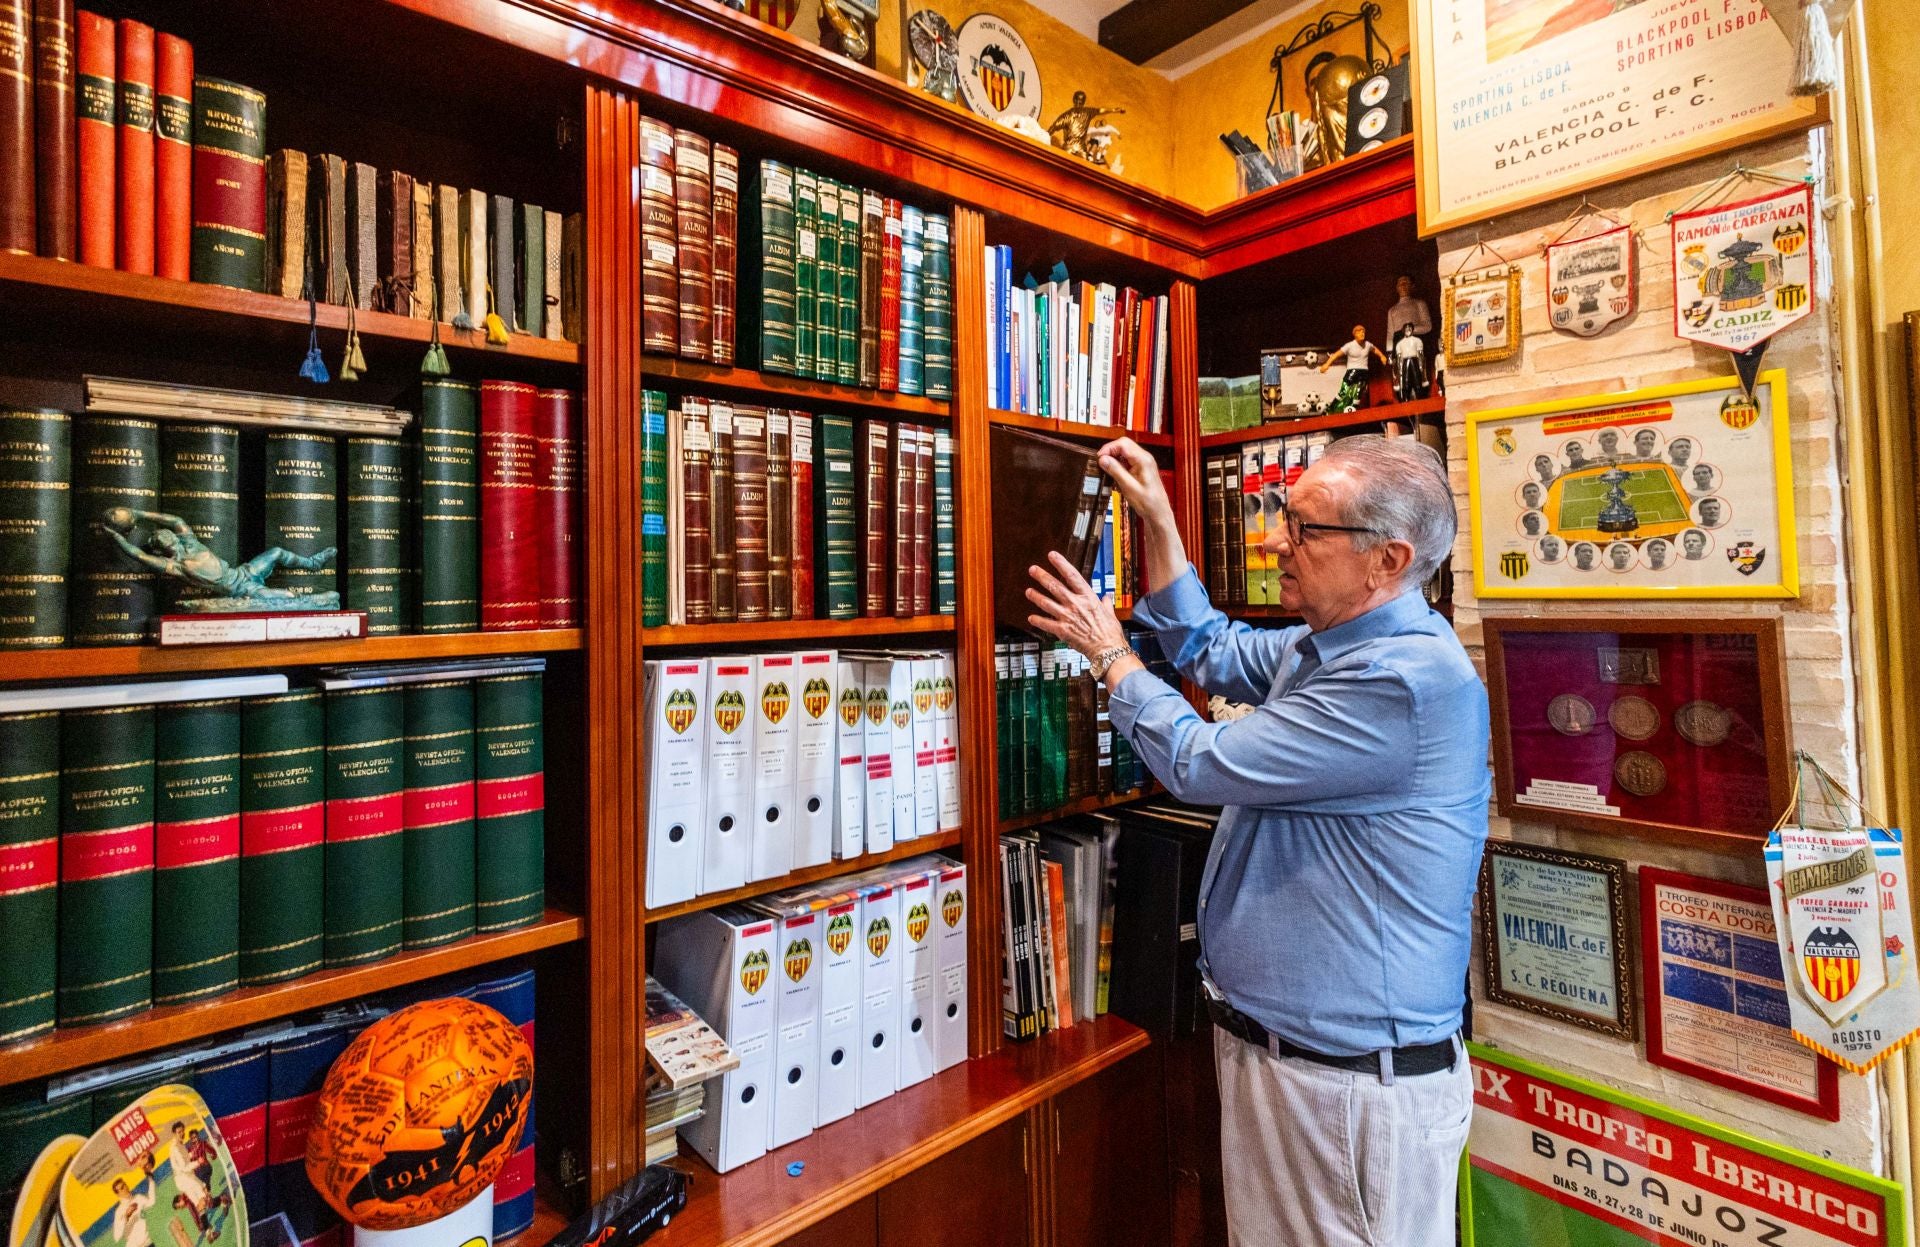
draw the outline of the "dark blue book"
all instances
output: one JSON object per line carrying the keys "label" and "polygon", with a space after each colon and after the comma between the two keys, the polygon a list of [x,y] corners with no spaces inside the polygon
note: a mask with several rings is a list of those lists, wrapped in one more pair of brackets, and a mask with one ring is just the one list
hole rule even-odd
{"label": "dark blue book", "polygon": [[269,1047],[264,1042],[254,1048],[199,1065],[195,1072],[195,1084],[228,1144],[243,1190],[250,1220],[264,1217],[268,1201],[267,1178],[267,1133],[269,1086]]}
{"label": "dark blue book", "polygon": [[343,1027],[274,1042],[270,1048],[267,1123],[266,1208],[249,1214],[256,1219],[284,1211],[303,1247],[341,1247],[343,1239],[339,1218],[311,1184],[305,1169],[306,1144],[319,1093],[330,1066],[351,1040],[353,1031]]}
{"label": "dark blue book", "polygon": [[[527,1122],[518,1147],[494,1182],[494,1242],[499,1242],[530,1227],[535,1215],[534,1104],[531,1095],[528,1100]],[[534,1046],[535,994],[535,971],[528,969],[510,976],[482,982],[465,995],[497,1010],[522,1031],[530,1049]]]}

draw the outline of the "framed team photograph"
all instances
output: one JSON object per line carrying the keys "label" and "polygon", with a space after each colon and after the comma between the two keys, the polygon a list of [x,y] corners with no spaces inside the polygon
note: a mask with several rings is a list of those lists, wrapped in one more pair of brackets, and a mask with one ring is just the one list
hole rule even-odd
{"label": "framed team photograph", "polygon": [[1470,413],[1466,418],[1471,542],[1475,591],[1482,598],[1678,599],[1683,598],[1790,598],[1799,592],[1785,372],[1772,369],[1759,375],[1750,398],[1734,378],[1713,378],[1631,391]]}
{"label": "framed team photograph", "polygon": [[1511,357],[1518,351],[1521,338],[1520,271],[1515,265],[1448,279],[1443,297],[1447,326],[1444,346],[1448,367],[1495,362]]}
{"label": "framed team photograph", "polygon": [[1477,910],[1485,954],[1487,999],[1618,1038],[1634,1039],[1636,1024],[1626,894],[1626,865],[1623,861],[1502,841],[1489,841],[1484,857]]}
{"label": "framed team photograph", "polygon": [[1765,890],[1643,865],[1638,872],[1646,1051],[1650,1062],[1750,1096],[1833,1122],[1839,1119],[1837,1065],[1794,1039],[1789,1015],[1788,988],[1776,936],[1772,904]]}
{"label": "framed team photograph", "polygon": [[1777,618],[1744,617],[1674,620],[1620,617],[1487,618],[1483,618],[1497,812],[1505,817],[1745,853],[1756,852],[1791,801],[1793,776],[1781,623]]}

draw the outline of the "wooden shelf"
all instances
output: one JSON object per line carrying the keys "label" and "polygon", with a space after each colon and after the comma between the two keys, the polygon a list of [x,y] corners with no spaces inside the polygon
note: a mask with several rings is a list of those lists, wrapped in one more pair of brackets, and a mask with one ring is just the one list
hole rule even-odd
{"label": "wooden shelf", "polygon": [[579,650],[583,646],[581,629],[559,629],[368,637],[354,640],[302,641],[199,646],[78,647],[6,652],[0,661],[5,680],[69,680],[94,677],[118,677],[175,673],[201,673],[308,665],[452,659]]}
{"label": "wooden shelf", "polygon": [[1001,834],[1020,830],[1070,816],[1097,812],[1155,796],[1164,791],[1156,782],[1149,780],[1144,787],[1126,792],[1086,797],[1057,808],[1036,812],[998,821],[996,830]]}
{"label": "wooden shelf", "polygon": [[642,629],[642,642],[645,647],[731,645],[749,645],[776,641],[865,639],[877,641],[952,632],[956,626],[954,615],[930,615],[903,619],[886,617],[845,620],[816,619],[698,625],[673,625]]}
{"label": "wooden shelf", "polygon": [[585,927],[580,917],[550,907],[539,922],[509,931],[477,935],[448,945],[402,953],[373,964],[322,971],[282,983],[242,989],[211,1000],[156,1008],[122,1021],[62,1029],[0,1049],[0,1086],[97,1064],[365,996],[377,992],[580,940]]}
{"label": "wooden shelf", "polygon": [[646,919],[650,923],[710,909],[756,897],[928,853],[943,851],[961,845],[962,834],[958,829],[901,843],[884,852],[864,854],[856,859],[838,860],[799,869],[779,877],[747,884],[743,887],[701,896],[672,905],[647,910]]}
{"label": "wooden shelf", "polygon": [[[220,286],[118,271],[18,254],[0,253],[0,299],[31,302],[35,317],[88,323],[92,331],[160,326],[215,335],[238,341],[250,339],[281,343],[295,350],[304,340],[310,311],[305,301]],[[448,350],[577,367],[582,350],[577,343],[514,334],[506,346],[488,346],[481,331],[463,331],[442,323],[441,340]],[[356,328],[367,342],[428,343],[432,327],[430,321],[383,312],[355,311]],[[345,332],[347,309],[322,303],[316,309],[320,329]],[[322,340],[330,361],[334,357],[337,340]]]}
{"label": "wooden shelf", "polygon": [[1444,413],[1446,402],[1445,396],[1437,395],[1411,402],[1381,405],[1350,412],[1283,420],[1237,430],[1202,435],[1200,441],[1202,452],[1224,446],[1324,430],[1358,428],[1393,420],[1409,420],[1424,416]]}
{"label": "wooden shelf", "polygon": [[731,365],[718,365],[657,354],[645,354],[642,360],[642,383],[649,386],[662,377],[698,384],[704,388],[724,390],[775,405],[802,401],[833,406],[856,406],[881,409],[922,418],[948,419],[951,414],[951,402],[800,378]]}
{"label": "wooden shelf", "polygon": [[546,1247],[571,1221],[544,1185],[536,1185],[534,1219],[526,1229],[515,1235],[499,1240],[495,1247]]}
{"label": "wooden shelf", "polygon": [[1019,428],[1061,437],[1099,443],[1103,443],[1125,436],[1148,448],[1172,449],[1172,434],[1146,432],[1107,425],[1098,425],[1047,417],[1040,417],[1014,412],[990,409],[988,415],[989,423]]}
{"label": "wooden shelf", "polygon": [[[693,1177],[687,1209],[648,1241],[651,1247],[765,1247],[782,1241],[1148,1046],[1147,1033],[1109,1013],[1027,1043],[1009,1044],[993,1054],[966,1062],[721,1176],[688,1155],[672,1163]],[[786,1167],[794,1160],[805,1160],[804,1171],[790,1178]]]}

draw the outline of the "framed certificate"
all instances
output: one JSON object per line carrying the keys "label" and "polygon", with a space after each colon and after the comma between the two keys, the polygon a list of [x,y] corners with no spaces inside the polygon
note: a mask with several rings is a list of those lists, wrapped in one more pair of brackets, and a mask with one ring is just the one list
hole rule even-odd
{"label": "framed certificate", "polygon": [[1643,866],[1639,876],[1646,1051],[1649,1062],[1832,1122],[1839,1119],[1837,1066],[1792,1038],[1785,977],[1769,898],[1765,890]]}
{"label": "framed certificate", "polygon": [[1635,1038],[1635,1015],[1625,902],[1626,866],[1622,861],[1507,842],[1489,842],[1483,862],[1479,916],[1486,961],[1487,999],[1608,1035],[1629,1039]]}

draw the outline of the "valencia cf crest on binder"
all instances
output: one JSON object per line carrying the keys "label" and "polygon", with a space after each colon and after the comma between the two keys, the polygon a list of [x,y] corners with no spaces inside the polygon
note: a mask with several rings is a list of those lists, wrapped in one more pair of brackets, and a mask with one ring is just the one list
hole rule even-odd
{"label": "valencia cf crest on binder", "polygon": [[675,689],[668,696],[664,710],[664,716],[668,726],[675,736],[684,735],[698,716],[697,698],[691,689]]}
{"label": "valencia cf crest on binder", "polygon": [[897,729],[906,729],[911,721],[911,708],[907,700],[903,699],[892,704],[891,710],[893,726]]}
{"label": "valencia cf crest on binder", "polygon": [[940,676],[935,683],[935,706],[943,714],[953,709],[956,703],[956,691],[952,678],[947,676]]}
{"label": "valencia cf crest on binder", "polygon": [[965,905],[963,893],[956,889],[948,892],[943,897],[941,903],[942,917],[948,928],[956,928],[964,914]]}
{"label": "valencia cf crest on binder", "polygon": [[849,728],[857,726],[861,721],[863,713],[863,704],[862,691],[857,687],[849,686],[840,693],[839,708],[841,722]]}
{"label": "valencia cf crest on binder", "polygon": [[921,679],[915,681],[913,685],[913,705],[916,712],[923,716],[931,712],[933,704],[933,688],[931,679]]}
{"label": "valencia cf crest on binder", "polygon": [[803,705],[810,719],[819,720],[826,712],[831,700],[831,687],[825,679],[815,677],[806,682],[802,695]]}
{"label": "valencia cf crest on binder", "polygon": [[770,683],[762,690],[761,705],[763,713],[770,724],[777,725],[783,721],[790,706],[790,691],[785,681],[775,681]]}
{"label": "valencia cf crest on binder", "polygon": [[737,690],[728,690],[720,694],[715,703],[714,712],[715,722],[723,734],[730,736],[737,730],[745,719],[746,705],[743,694]]}
{"label": "valencia cf crest on binder", "polygon": [[749,996],[756,995],[767,980],[770,970],[770,959],[766,950],[756,949],[748,953],[743,963],[741,973],[741,983]]}
{"label": "valencia cf crest on binder", "polygon": [[803,981],[811,965],[813,952],[810,940],[802,938],[791,941],[788,945],[783,958],[783,969],[790,981],[799,983]]}
{"label": "valencia cf crest on binder", "polygon": [[869,689],[866,701],[866,712],[869,723],[877,726],[886,722],[888,711],[888,689],[883,685]]}
{"label": "valencia cf crest on binder", "polygon": [[876,958],[883,956],[890,942],[891,934],[890,920],[882,916],[869,923],[866,939],[868,950]]}
{"label": "valencia cf crest on binder", "polygon": [[830,951],[836,956],[844,955],[851,942],[854,932],[854,921],[851,914],[843,913],[832,917],[828,924],[825,938]]}
{"label": "valencia cf crest on binder", "polygon": [[925,938],[931,919],[929,908],[924,902],[916,902],[909,910],[906,921],[906,929],[911,940],[917,944]]}

